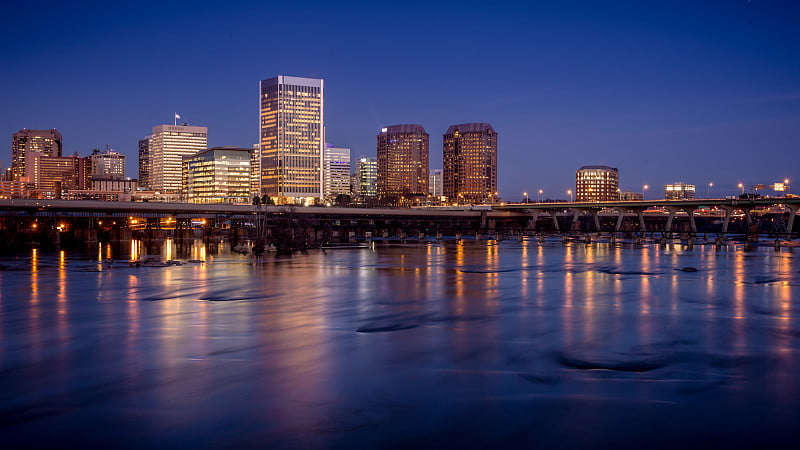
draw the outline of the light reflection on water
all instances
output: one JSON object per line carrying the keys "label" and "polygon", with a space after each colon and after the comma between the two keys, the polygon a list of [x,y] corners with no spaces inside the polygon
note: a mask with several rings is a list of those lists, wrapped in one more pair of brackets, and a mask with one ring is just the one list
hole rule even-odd
{"label": "light reflection on water", "polygon": [[[476,244],[467,242],[313,252],[288,258],[269,255],[259,262],[230,252],[228,243],[166,241],[156,246],[136,241],[119,245],[103,244],[87,253],[64,250],[51,254],[38,251],[0,260],[0,384],[12,387],[0,393],[0,418],[0,430],[13,443],[54,444],[73,443],[91,425],[90,444],[110,444],[120,437],[164,436],[181,445],[340,446],[360,445],[437,446],[443,444],[519,446],[556,439],[562,446],[615,443],[622,434],[632,446],[649,444],[653,434],[661,437],[656,446],[677,444],[687,436],[715,436],[715,443],[777,445],[795,437],[800,399],[796,381],[800,369],[797,309],[798,264],[794,252],[763,249],[747,252],[732,248],[538,244],[534,241]],[[129,267],[126,261],[150,254],[172,259],[207,261],[163,268]],[[573,417],[591,412],[590,425]],[[59,430],[46,436],[34,432],[43,428]],[[679,271],[689,265],[699,272]]]}

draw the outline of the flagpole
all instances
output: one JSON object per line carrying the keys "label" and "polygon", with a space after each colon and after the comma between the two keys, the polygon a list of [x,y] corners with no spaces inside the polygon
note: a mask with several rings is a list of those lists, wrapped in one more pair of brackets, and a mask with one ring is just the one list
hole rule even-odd
{"label": "flagpole", "polygon": [[174,115],[174,126],[177,126],[177,112],[175,112]]}

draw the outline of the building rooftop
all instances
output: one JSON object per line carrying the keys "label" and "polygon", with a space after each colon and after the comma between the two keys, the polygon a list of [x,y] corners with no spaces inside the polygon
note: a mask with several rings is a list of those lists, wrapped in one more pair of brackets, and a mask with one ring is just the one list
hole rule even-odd
{"label": "building rooftop", "polygon": [[399,124],[397,125],[392,125],[381,129],[381,135],[398,133],[411,134],[417,133],[422,134],[427,134],[423,127],[418,124]]}
{"label": "building rooftop", "polygon": [[459,131],[461,133],[484,132],[491,131],[489,132],[496,133],[496,132],[489,123],[463,123],[465,124],[451,125],[445,134],[454,134],[455,131]]}
{"label": "building rooftop", "polygon": [[579,170],[589,170],[596,169],[605,170],[618,171],[618,169],[603,165],[587,165],[585,166],[581,166]]}

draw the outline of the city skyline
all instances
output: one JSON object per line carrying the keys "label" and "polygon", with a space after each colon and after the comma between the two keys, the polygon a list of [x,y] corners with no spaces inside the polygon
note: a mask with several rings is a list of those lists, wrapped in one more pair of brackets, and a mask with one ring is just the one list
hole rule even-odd
{"label": "city skyline", "polygon": [[[209,147],[230,145],[249,147],[258,142],[254,82],[279,73],[326,79],[326,138],[333,145],[352,148],[353,155],[374,155],[374,135],[381,127],[397,123],[419,123],[431,133],[430,160],[435,167],[442,158],[441,134],[451,123],[490,122],[504,138],[498,161],[500,197],[509,202],[521,199],[522,193],[543,191],[546,198],[567,198],[575,170],[582,165],[601,164],[620,168],[620,189],[642,191],[642,185],[660,186],[678,179],[704,187],[712,181],[711,196],[735,195],[739,183],[749,186],[793,178],[792,168],[800,166],[800,68],[794,56],[800,49],[799,32],[791,26],[800,6],[784,2],[742,2],[654,5],[622,2],[610,5],[573,2],[557,5],[509,5],[482,9],[479,15],[470,3],[459,9],[445,3],[427,7],[418,18],[418,37],[390,31],[365,40],[362,32],[378,31],[372,19],[383,14],[385,6],[335,8],[319,3],[320,21],[338,22],[342,31],[320,43],[315,31],[273,51],[267,58],[252,60],[253,49],[289,29],[279,21],[271,32],[249,25],[259,7],[214,10],[203,4],[189,12],[177,6],[165,7],[159,17],[140,17],[135,27],[119,25],[135,8],[131,5],[109,5],[97,11],[86,5],[54,5],[41,16],[43,33],[34,38],[18,31],[21,26],[12,20],[23,6],[4,5],[4,57],[25,68],[27,61],[57,53],[62,63],[55,68],[57,83],[25,70],[4,71],[1,95],[5,98],[0,130],[7,138],[20,129],[58,129],[65,137],[64,154],[83,153],[108,145],[132,159],[136,157],[138,140],[156,124],[170,123],[175,110],[190,124],[209,127]],[[446,59],[463,54],[466,48],[486,54],[485,68],[454,72]],[[418,56],[426,70],[389,64],[386,69],[365,63],[391,53]],[[204,25],[240,24],[235,31],[211,39],[200,32]],[[162,44],[165,37],[180,36],[194,49],[178,51]],[[184,68],[201,51],[209,70],[199,71]],[[395,24],[410,19],[414,7],[385,19]],[[299,50],[316,41],[322,50],[313,59]],[[10,148],[0,154],[3,169],[10,165]],[[458,25],[476,32],[449,35]],[[131,64],[147,55],[158,64]],[[71,29],[75,19],[86,25],[80,33]],[[366,68],[354,77],[352,67]],[[136,176],[131,162],[127,176]]]}

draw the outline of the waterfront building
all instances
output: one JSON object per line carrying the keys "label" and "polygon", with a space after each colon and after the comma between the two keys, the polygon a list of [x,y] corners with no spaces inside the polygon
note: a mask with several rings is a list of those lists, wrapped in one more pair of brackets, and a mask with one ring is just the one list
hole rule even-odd
{"label": "waterfront building", "polygon": [[401,124],[383,128],[377,137],[377,190],[378,197],[385,201],[394,202],[413,199],[415,197],[426,197],[428,193],[429,159],[429,136],[421,125],[415,124]]}
{"label": "waterfront building", "polygon": [[30,152],[36,152],[47,156],[58,157],[62,157],[62,136],[56,129],[44,130],[31,130],[23,128],[12,136],[12,162],[11,166],[12,176],[14,180],[26,176],[26,162]]}
{"label": "waterfront building", "polygon": [[624,201],[640,201],[644,199],[644,193],[634,192],[627,190],[619,193],[619,200]]}
{"label": "waterfront building", "polygon": [[376,158],[368,157],[361,157],[356,161],[354,179],[352,186],[353,193],[360,198],[373,198],[377,197],[377,179],[378,163]]}
{"label": "waterfront building", "polygon": [[695,185],[683,183],[684,182],[676,182],[672,184],[668,184],[664,186],[664,199],[671,200],[696,199],[696,189]]}
{"label": "waterfront building", "polygon": [[28,197],[28,183],[22,181],[0,180],[0,198],[4,199],[19,198],[24,198]]}
{"label": "waterfront building", "polygon": [[91,161],[85,157],[81,157],[76,153],[68,157],[52,156],[39,152],[27,152],[26,157],[26,170],[25,179],[30,185],[30,196],[37,198],[57,199],[62,198],[63,191],[71,189],[88,189],[91,185]]}
{"label": "waterfront building", "polygon": [[433,169],[429,171],[429,193],[434,197],[438,198],[443,196],[443,169]]}
{"label": "waterfront building", "polygon": [[351,166],[350,159],[350,148],[339,148],[326,146],[324,157],[323,174],[324,194],[325,198],[333,199],[340,194],[344,194],[349,195],[351,190],[350,181]]}
{"label": "waterfront building", "polygon": [[138,174],[139,186],[145,189],[148,189],[150,185],[150,175],[151,165],[149,148],[150,146],[150,140],[153,136],[148,136],[138,142]]}
{"label": "waterfront building", "polygon": [[261,170],[261,159],[260,144],[253,144],[253,145],[250,157],[251,183],[251,196],[256,196],[261,197],[261,180],[260,176]]}
{"label": "waterfront building", "polygon": [[451,201],[474,203],[490,203],[496,200],[497,194],[497,134],[489,123],[466,123],[450,126],[443,137],[443,148],[444,178],[443,189],[444,195]]}
{"label": "waterfront building", "polygon": [[207,127],[203,127],[183,125],[159,125],[152,128],[152,135],[149,141],[148,149],[150,161],[148,165],[149,173],[149,181],[147,186],[154,191],[165,193],[179,193],[181,189],[182,160],[184,156],[190,156],[207,148]]}
{"label": "waterfront building", "polygon": [[606,166],[582,166],[576,173],[576,202],[590,202],[613,201],[619,200],[619,176],[618,169]]}
{"label": "waterfront building", "polygon": [[183,158],[184,187],[185,197],[191,203],[251,203],[251,174],[250,165],[251,149],[232,147],[214,147]]}
{"label": "waterfront building", "polygon": [[91,169],[92,177],[117,177],[124,178],[126,174],[126,156],[110,149],[103,150],[95,149],[89,157],[91,161]]}
{"label": "waterfront building", "polygon": [[260,138],[261,160],[261,192],[273,198],[276,204],[310,204],[322,199],[323,194],[322,177],[322,164],[324,141],[324,83],[322,79],[280,76],[260,81]]}
{"label": "waterfront building", "polygon": [[132,178],[112,176],[113,177],[98,177],[92,176],[91,183],[91,190],[103,192],[128,192],[135,191],[139,185],[137,180]]}

